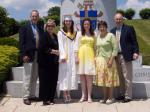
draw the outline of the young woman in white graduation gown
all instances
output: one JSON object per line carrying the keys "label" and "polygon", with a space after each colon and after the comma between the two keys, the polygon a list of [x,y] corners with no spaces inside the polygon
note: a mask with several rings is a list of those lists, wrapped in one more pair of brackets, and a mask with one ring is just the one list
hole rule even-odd
{"label": "young woman in white graduation gown", "polygon": [[59,79],[58,77],[59,85],[59,90],[62,91],[63,91],[64,102],[69,102],[71,101],[70,90],[74,90],[78,89],[78,81],[76,73],[75,60],[75,53],[74,48],[76,36],[76,32],[74,30],[74,23],[71,17],[70,18],[69,16],[64,18],[63,27],[58,33],[59,52],[60,53],[59,58]]}

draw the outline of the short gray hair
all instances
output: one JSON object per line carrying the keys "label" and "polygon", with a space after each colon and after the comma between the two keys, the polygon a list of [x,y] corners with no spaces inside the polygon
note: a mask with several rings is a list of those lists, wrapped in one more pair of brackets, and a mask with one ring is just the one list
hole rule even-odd
{"label": "short gray hair", "polygon": [[34,8],[31,12],[31,16],[33,12],[36,12],[38,15],[39,17],[39,11],[35,9]]}

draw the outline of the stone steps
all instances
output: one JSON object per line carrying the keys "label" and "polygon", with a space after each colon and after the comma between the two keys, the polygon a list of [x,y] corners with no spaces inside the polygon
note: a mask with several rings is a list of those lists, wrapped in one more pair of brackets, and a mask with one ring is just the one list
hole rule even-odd
{"label": "stone steps", "polygon": [[133,85],[133,97],[136,98],[150,98],[150,81],[146,82],[135,82],[134,80]]}
{"label": "stone steps", "polygon": [[[11,95],[13,97],[17,98],[21,98],[23,95],[23,81],[7,81],[6,84],[6,90],[7,94]],[[36,95],[37,97],[38,95],[39,82],[37,82]]]}
{"label": "stone steps", "polygon": [[24,67],[22,66],[20,67],[12,67],[12,79],[16,81],[22,81],[23,79],[24,71]]}
{"label": "stone steps", "polygon": [[[150,82],[142,82],[144,83],[137,82],[133,82],[133,98],[145,98],[149,97],[150,99]],[[7,94],[11,95],[13,97],[17,98],[21,98],[22,96],[22,88],[23,84],[22,81],[7,81],[6,84],[6,88]],[[101,94],[102,89],[101,88],[94,85],[93,84],[93,89],[92,94],[93,98],[97,98],[102,97],[102,92]],[[71,93],[74,99],[75,98],[80,98],[81,94],[80,83],[79,86],[79,90],[75,90],[71,92],[73,93]],[[39,82],[37,82],[36,95],[37,96],[38,96],[39,84]],[[117,88],[115,91],[116,94],[114,95],[117,96]]]}
{"label": "stone steps", "polygon": [[[150,66],[142,66],[142,57],[140,56],[138,60],[134,61],[133,62],[133,97],[136,98],[144,98],[149,97],[150,99]],[[23,84],[22,79],[23,81],[24,68],[22,67],[13,67],[12,70],[12,81],[7,81],[5,85],[6,85],[6,90],[7,94],[11,95],[13,97],[17,97],[15,98],[22,97],[22,88]],[[102,97],[102,90],[95,86],[93,86],[93,91],[92,96],[95,98]],[[71,93],[74,99],[75,98],[80,98],[81,94],[80,83],[79,86],[79,90],[74,91]],[[38,96],[39,81],[38,83],[37,81],[37,86],[36,95]],[[115,89],[115,93],[114,91],[115,96],[117,96],[117,89]]]}

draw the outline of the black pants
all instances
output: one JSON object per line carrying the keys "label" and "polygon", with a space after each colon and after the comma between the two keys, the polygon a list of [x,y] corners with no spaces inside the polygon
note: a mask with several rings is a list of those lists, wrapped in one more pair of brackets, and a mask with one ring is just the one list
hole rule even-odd
{"label": "black pants", "polygon": [[56,89],[58,78],[58,64],[54,64],[51,66],[47,67],[43,67],[39,66],[39,96],[40,100],[45,101],[49,101],[53,102],[55,95]]}

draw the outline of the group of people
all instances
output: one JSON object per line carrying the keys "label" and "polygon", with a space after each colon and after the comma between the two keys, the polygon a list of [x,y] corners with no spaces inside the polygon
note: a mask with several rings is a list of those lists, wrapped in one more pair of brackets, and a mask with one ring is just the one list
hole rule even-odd
{"label": "group of people", "polygon": [[119,90],[118,96],[116,99],[124,101],[122,102],[127,102],[132,100],[132,61],[138,58],[139,53],[139,49],[138,44],[136,38],[136,34],[133,27],[123,24],[123,17],[121,13],[116,13],[114,18],[116,23],[116,27],[115,27],[109,32],[107,29],[108,26],[105,20],[98,23],[98,33],[94,32],[90,18],[85,18],[82,22],[81,31],[75,31],[74,27],[74,23],[73,19],[69,16],[64,17],[63,25],[60,31],[58,31],[58,34],[55,34],[55,29],[56,25],[54,20],[49,19],[45,25],[38,24],[39,18],[39,12],[36,10],[32,10],[30,17],[30,21],[25,26],[21,27],[19,34],[21,57],[24,66],[25,72],[23,79],[23,96],[24,94],[23,100],[24,104],[30,105],[32,100],[37,100],[37,97],[35,95],[37,79],[39,75],[39,99],[43,101],[43,105],[50,105],[54,104],[54,99],[57,85],[59,90],[63,92],[63,98],[65,103],[71,102],[71,97],[70,90],[78,90],[78,77],[80,77],[81,88],[82,94],[81,98],[79,102],[87,101],[88,103],[92,103],[92,86],[94,82],[94,84],[103,88],[102,91],[97,91],[103,93],[103,99],[99,101],[102,103],[114,103],[113,89],[118,86]]}

